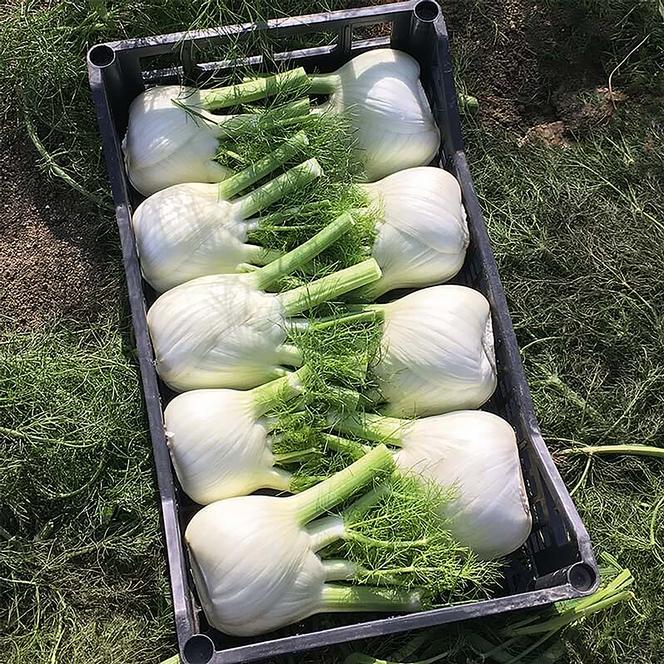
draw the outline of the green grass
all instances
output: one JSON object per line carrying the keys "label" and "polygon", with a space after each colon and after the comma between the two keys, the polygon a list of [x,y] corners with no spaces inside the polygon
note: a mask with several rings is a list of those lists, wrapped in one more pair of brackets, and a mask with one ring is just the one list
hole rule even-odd
{"label": "green grass", "polygon": [[[466,24],[452,22],[458,79],[464,90],[480,98],[480,115],[464,117],[468,154],[508,297],[542,428],[598,550],[612,552],[636,577],[636,600],[594,616],[565,634],[562,659],[574,663],[645,664],[664,660],[662,509],[664,482],[660,459],[617,457],[590,458],[564,453],[580,445],[640,443],[661,446],[664,439],[664,182],[661,46],[664,22],[662,2],[616,0],[546,0],[553,29],[528,44],[541,75],[532,99],[548,100],[573,72],[582,83],[568,91],[577,107],[604,103],[594,90],[616,69],[612,86],[630,95],[613,117],[570,126],[567,148],[523,140],[524,128],[504,129],[487,119],[483,72],[473,69],[477,47]],[[115,320],[95,331],[75,332],[76,322],[23,333],[10,328],[0,340],[0,427],[0,660],[9,664],[108,662],[120,664],[157,662],[175,650],[147,436],[126,320]],[[47,175],[68,177],[91,200],[90,223],[98,224],[99,211],[110,204],[83,59],[86,48],[101,40],[222,24],[249,10],[244,2],[62,0],[5,5],[0,24],[0,101],[4,120],[15,125],[29,123],[48,157],[40,156]],[[510,31],[508,5],[466,0],[460,4],[489,39],[500,39]],[[296,660],[335,663],[343,658],[338,650]],[[279,14],[302,11],[302,1],[279,2]],[[253,4],[253,14],[278,15],[262,2]],[[467,650],[458,650],[448,661],[466,661]],[[325,3],[308,4],[306,11],[324,9]]]}
{"label": "green grass", "polygon": [[90,331],[76,333],[60,327],[25,333],[7,332],[0,337],[0,493],[0,651],[6,664],[45,662],[144,662],[169,652],[171,623],[150,457],[136,368],[125,342],[127,330],[115,320]]}
{"label": "green grass", "polygon": [[655,662],[664,655],[663,622],[658,605],[663,590],[661,516],[654,513],[657,501],[664,497],[661,460],[640,457],[595,458],[561,456],[561,452],[583,444],[640,443],[661,446],[664,441],[664,321],[661,308],[664,278],[664,201],[662,197],[663,155],[649,146],[661,134],[664,115],[656,105],[627,104],[608,128],[600,128],[565,150],[539,145],[519,147],[513,137],[473,128],[468,131],[471,164],[500,267],[541,425],[566,481],[598,550],[611,552],[636,575],[638,597],[631,607],[615,608],[610,616],[598,616],[570,635],[569,658],[571,662]]}

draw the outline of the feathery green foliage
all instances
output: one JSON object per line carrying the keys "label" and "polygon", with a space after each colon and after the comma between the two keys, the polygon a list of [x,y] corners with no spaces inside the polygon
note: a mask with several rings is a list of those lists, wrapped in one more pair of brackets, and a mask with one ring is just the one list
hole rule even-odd
{"label": "feathery green foliage", "polygon": [[454,489],[444,490],[433,482],[423,482],[421,478],[394,474],[385,484],[374,487],[375,496],[367,494],[347,508],[345,520],[352,535],[346,540],[331,546],[331,555],[354,561],[363,566],[362,581],[376,585],[404,584],[411,587],[422,587],[426,603],[431,605],[436,602],[444,604],[457,600],[487,596],[495,588],[500,578],[500,562],[480,561],[469,549],[458,544],[445,527],[445,522],[440,513],[440,507],[454,499]]}
{"label": "feathery green foliage", "polygon": [[74,333],[60,327],[32,333],[4,333],[0,338],[0,493],[0,653],[7,664],[35,662],[145,662],[156,653],[165,653],[171,620],[151,474],[151,456],[143,419],[139,381],[115,320],[95,331]]}

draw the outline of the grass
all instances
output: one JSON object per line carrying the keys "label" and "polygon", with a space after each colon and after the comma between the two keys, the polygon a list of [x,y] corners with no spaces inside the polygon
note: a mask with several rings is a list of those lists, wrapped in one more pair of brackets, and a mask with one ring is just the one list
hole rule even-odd
{"label": "grass", "polygon": [[63,327],[23,333],[6,332],[0,339],[0,494],[4,497],[0,509],[0,650],[3,662],[14,664],[40,662],[114,662],[147,661],[159,653],[167,654],[170,626],[168,592],[164,574],[149,450],[136,369],[125,341],[126,329],[115,320],[94,330],[75,333]]}
{"label": "grass", "polygon": [[[542,429],[599,551],[609,551],[636,576],[636,599],[594,616],[567,631],[559,648],[565,662],[646,664],[664,659],[662,508],[664,481],[659,458],[569,455],[564,452],[584,445],[643,444],[662,446],[664,427],[664,240],[662,67],[664,12],[661,3],[620,0],[548,0],[543,4],[554,28],[543,36],[527,31],[540,86],[530,96],[549,114],[548,100],[574,71],[575,86],[566,91],[584,118],[568,127],[566,148],[523,137],[526,128],[498,126],[483,111],[489,102],[482,96],[485,72],[474,68],[477,45],[468,32],[476,24],[498,43],[509,31],[507,5],[468,0],[458,4],[473,15],[473,23],[451,22],[461,89],[480,98],[480,114],[464,116],[468,155],[504,281]],[[172,627],[148,444],[125,318],[93,330],[76,331],[76,322],[25,333],[8,328],[0,342],[0,528],[0,651],[6,664],[60,662],[153,663],[173,653]],[[0,31],[0,101],[5,122],[29,127],[44,150],[39,158],[47,177],[66,175],[91,202],[90,223],[110,204],[82,56],[88,46],[105,39],[225,23],[251,11],[244,2],[62,1],[5,4]],[[606,85],[613,72],[612,86],[628,95],[614,113],[596,87]],[[341,662],[339,651],[297,660]],[[303,10],[299,0],[278,3],[281,14]],[[252,3],[254,15],[277,13],[262,2]],[[465,661],[468,650],[457,649],[448,661]],[[323,10],[324,3],[312,3],[305,10]]]}
{"label": "grass", "polygon": [[664,655],[663,624],[656,599],[664,589],[661,578],[662,525],[654,508],[664,493],[660,461],[654,458],[562,456],[562,452],[580,445],[639,443],[660,446],[664,440],[664,328],[661,307],[664,272],[664,203],[661,193],[662,156],[648,146],[661,133],[662,111],[656,106],[632,103],[621,109],[609,127],[600,127],[564,150],[543,145],[519,146],[513,138],[474,127],[468,132],[471,165],[494,244],[541,425],[568,486],[575,489],[574,498],[598,551],[609,551],[634,572],[638,583],[637,600],[629,607],[614,608],[611,618],[599,615],[571,635],[567,654],[571,662],[652,662]]}

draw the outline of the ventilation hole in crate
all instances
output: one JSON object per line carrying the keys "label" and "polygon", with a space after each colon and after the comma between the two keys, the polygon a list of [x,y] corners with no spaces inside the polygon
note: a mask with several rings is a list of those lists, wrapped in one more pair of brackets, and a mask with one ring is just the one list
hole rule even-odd
{"label": "ventilation hole in crate", "polygon": [[308,49],[332,45],[336,45],[342,41],[344,36],[352,39],[352,27],[343,27],[339,30],[332,30],[318,31],[305,34],[291,36],[280,40],[280,51],[284,52],[302,49]]}
{"label": "ventilation hole in crate", "polygon": [[356,29],[354,34],[356,40],[364,40],[373,39],[381,37],[387,37],[391,35],[393,23],[390,20],[369,25],[362,26]]}
{"label": "ventilation hole in crate", "polygon": [[212,85],[218,82],[226,82],[231,74],[238,69],[248,74],[254,72],[263,73],[297,66],[299,60],[305,57],[309,58],[308,69],[313,70],[329,60],[329,55],[340,42],[340,34],[338,30],[327,30],[310,32],[298,35],[278,37],[259,32],[236,39],[233,43],[194,45],[193,57],[198,64],[200,83],[204,85]]}
{"label": "ventilation hole in crate", "polygon": [[420,21],[427,22],[433,22],[438,16],[440,12],[440,7],[437,2],[430,0],[423,0],[418,2],[414,9],[414,14]]}
{"label": "ventilation hole in crate", "polygon": [[208,664],[211,660],[214,654],[214,644],[210,638],[200,633],[189,638],[185,644],[183,652],[187,664]]}
{"label": "ventilation hole in crate", "polygon": [[152,56],[148,56],[140,58],[140,68],[145,82],[149,84],[176,84],[182,82],[183,76],[183,70],[181,64],[181,60],[176,52],[169,53]]}
{"label": "ventilation hole in crate", "polygon": [[102,44],[93,47],[89,52],[89,61],[95,66],[101,68],[111,65],[115,59],[115,52],[109,46]]}
{"label": "ventilation hole in crate", "polygon": [[596,581],[596,572],[588,565],[584,563],[579,563],[572,565],[568,572],[568,582],[576,589],[583,592],[588,591],[592,588]]}

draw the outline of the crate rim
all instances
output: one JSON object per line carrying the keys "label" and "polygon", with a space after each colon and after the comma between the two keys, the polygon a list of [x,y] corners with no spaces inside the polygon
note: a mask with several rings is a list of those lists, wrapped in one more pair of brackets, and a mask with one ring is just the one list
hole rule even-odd
{"label": "crate rim", "polygon": [[368,19],[386,19],[398,14],[407,14],[423,4],[440,6],[433,0],[407,0],[402,2],[396,2],[362,8],[275,18],[262,22],[247,22],[191,31],[179,31],[165,34],[96,43],[88,49],[86,59],[89,67],[98,67],[93,58],[95,50],[101,47],[105,47],[115,52],[150,50],[154,47],[173,46],[186,42],[224,39],[260,30],[275,30],[279,32],[290,29],[304,30],[311,32],[332,22],[339,23],[354,23],[358,16]]}

